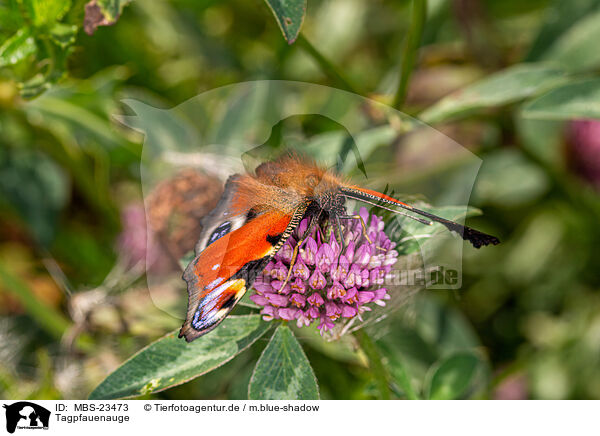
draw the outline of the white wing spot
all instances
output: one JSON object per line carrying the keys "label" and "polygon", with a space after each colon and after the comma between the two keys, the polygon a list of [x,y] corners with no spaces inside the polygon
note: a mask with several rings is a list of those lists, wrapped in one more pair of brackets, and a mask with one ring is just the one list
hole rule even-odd
{"label": "white wing spot", "polygon": [[209,290],[211,290],[225,280],[223,279],[225,278],[219,277],[216,279],[208,285],[207,286],[206,288]]}

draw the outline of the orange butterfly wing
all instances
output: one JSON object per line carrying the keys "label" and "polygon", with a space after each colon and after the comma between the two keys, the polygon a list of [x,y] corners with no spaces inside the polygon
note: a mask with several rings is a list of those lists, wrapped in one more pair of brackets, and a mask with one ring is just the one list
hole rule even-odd
{"label": "orange butterfly wing", "polygon": [[254,218],[239,228],[221,237],[205,248],[187,267],[183,276],[188,286],[188,307],[186,320],[181,329],[179,337],[183,336],[189,342],[211,331],[226,317],[252,284],[257,274],[261,272],[272,257],[285,241],[297,223],[296,214],[292,215],[279,211],[268,211]]}

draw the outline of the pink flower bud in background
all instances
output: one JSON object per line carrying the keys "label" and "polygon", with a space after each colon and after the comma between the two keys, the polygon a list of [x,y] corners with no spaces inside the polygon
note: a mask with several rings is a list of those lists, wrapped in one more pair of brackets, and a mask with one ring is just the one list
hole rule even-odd
{"label": "pink flower bud in background", "polygon": [[574,172],[592,185],[598,190],[600,190],[600,120],[577,120],[571,122],[567,128],[567,157],[569,165]]}

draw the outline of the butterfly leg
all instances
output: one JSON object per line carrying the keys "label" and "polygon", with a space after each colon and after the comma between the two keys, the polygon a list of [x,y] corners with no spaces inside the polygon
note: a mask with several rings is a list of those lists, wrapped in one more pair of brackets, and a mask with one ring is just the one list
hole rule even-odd
{"label": "butterfly leg", "polygon": [[368,235],[367,230],[367,228],[363,218],[359,215],[342,215],[338,218],[345,219],[358,219],[361,225],[365,239],[371,244],[372,242]]}
{"label": "butterfly leg", "polygon": [[319,216],[312,218],[306,230],[297,243],[293,250],[292,257],[290,261],[290,265],[285,279],[278,291],[282,291],[290,279],[292,274],[292,270],[296,262],[299,251],[302,245],[312,232],[314,228],[317,224],[319,220]]}
{"label": "butterfly leg", "polygon": [[336,239],[340,245],[340,251],[337,258],[338,264],[342,253],[346,250],[345,242],[345,238],[343,236],[341,224],[340,219],[343,216],[336,214],[330,214],[333,219],[334,217],[334,225],[333,229]]}

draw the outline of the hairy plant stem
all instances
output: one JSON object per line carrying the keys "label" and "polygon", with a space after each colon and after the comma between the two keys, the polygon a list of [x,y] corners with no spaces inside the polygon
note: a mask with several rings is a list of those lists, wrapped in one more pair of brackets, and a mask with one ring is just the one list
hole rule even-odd
{"label": "hairy plant stem", "polygon": [[388,382],[389,378],[386,370],[381,359],[381,356],[375,344],[370,337],[365,331],[364,329],[360,329],[352,334],[356,339],[360,347],[367,357],[369,366],[376,381],[378,389],[380,393],[381,399],[391,399],[391,393]]}
{"label": "hairy plant stem", "polygon": [[405,102],[409,82],[420,45],[427,14],[427,0],[412,0],[412,10],[410,26],[405,39],[401,63],[401,69],[398,87],[392,105],[395,109],[400,110]]}

